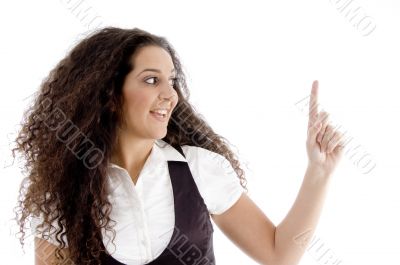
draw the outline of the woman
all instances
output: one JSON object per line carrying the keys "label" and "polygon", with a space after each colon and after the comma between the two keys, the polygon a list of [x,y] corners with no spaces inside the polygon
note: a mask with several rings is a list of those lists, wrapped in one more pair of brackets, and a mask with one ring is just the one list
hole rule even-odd
{"label": "woman", "polygon": [[238,161],[223,137],[215,133],[189,102],[189,95],[182,66],[175,51],[166,39],[137,28],[127,29],[108,27],[95,32],[80,42],[51,72],[43,83],[33,105],[25,115],[26,119],[16,141],[18,145],[14,150],[24,153],[29,175],[21,186],[18,222],[22,233],[27,218],[32,217],[32,230],[35,236],[35,260],[37,265],[56,261],[60,264],[215,264],[212,242],[213,229],[210,217],[227,236],[253,259],[261,264],[296,264],[303,254],[308,240],[300,244],[292,238],[306,231],[312,234],[317,224],[328,182],[342,153],[341,135],[326,121],[327,113],[317,113],[317,85],[314,81],[311,97],[307,143],[309,163],[298,198],[285,219],[276,227],[246,194],[245,177]]}

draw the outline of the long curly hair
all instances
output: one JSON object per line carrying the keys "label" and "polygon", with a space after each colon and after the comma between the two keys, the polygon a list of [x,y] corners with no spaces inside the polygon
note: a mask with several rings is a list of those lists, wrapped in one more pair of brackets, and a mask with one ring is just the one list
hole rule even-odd
{"label": "long curly hair", "polygon": [[[122,87],[125,77],[133,68],[131,57],[139,48],[148,45],[155,45],[164,49],[170,54],[177,74],[174,88],[177,92],[179,101],[173,112],[167,128],[167,133],[163,140],[173,146],[180,145],[200,146],[223,156],[230,162],[247,193],[245,176],[237,158],[230,148],[228,140],[214,132],[204,119],[189,102],[189,94],[182,66],[174,49],[165,37],[153,35],[139,28],[127,29],[112,27],[105,27],[94,31],[74,46],[54,68],[42,82],[31,104],[24,113],[21,128],[15,140],[16,146],[11,150],[15,159],[15,150],[22,154],[27,175],[21,183],[16,211],[16,218],[21,236],[19,240],[23,248],[25,235],[24,228],[28,217],[43,215],[43,223],[37,227],[45,227],[44,233],[48,233],[52,230],[59,245],[55,253],[57,258],[62,257],[62,249],[68,247],[69,259],[77,264],[99,264],[101,251],[107,253],[102,242],[101,228],[110,231],[115,235],[112,224],[113,220],[109,217],[112,207],[107,198],[107,167],[110,160],[112,147],[116,144],[116,134],[123,121],[122,99]],[[57,229],[51,224],[56,221],[58,225]],[[63,242],[65,235],[68,242]]]}

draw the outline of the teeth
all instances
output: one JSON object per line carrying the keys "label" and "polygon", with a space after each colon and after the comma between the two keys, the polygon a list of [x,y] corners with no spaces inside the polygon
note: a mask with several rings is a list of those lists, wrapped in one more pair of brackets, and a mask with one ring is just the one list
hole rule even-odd
{"label": "teeth", "polygon": [[156,110],[152,111],[154,112],[161,115],[165,116],[167,114],[167,110]]}

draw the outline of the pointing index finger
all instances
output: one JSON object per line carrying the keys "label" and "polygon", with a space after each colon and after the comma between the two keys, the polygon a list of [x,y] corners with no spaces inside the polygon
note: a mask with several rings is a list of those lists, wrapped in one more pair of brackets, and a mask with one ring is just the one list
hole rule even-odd
{"label": "pointing index finger", "polygon": [[318,80],[314,80],[311,91],[309,106],[309,120],[312,121],[317,117],[318,113]]}

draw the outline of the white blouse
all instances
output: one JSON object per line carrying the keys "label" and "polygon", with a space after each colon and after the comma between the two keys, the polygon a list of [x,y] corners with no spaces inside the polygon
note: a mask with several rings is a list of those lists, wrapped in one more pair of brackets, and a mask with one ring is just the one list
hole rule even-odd
{"label": "white blouse", "polygon": [[[221,155],[200,147],[184,145],[182,149],[186,158],[181,155],[176,149],[163,140],[157,139],[139,175],[136,186],[133,182],[127,171],[111,162],[108,169],[108,177],[110,188],[110,193],[108,197],[113,207],[110,215],[111,219],[116,220],[114,246],[111,241],[113,234],[108,231],[102,230],[104,244],[112,257],[121,262],[130,265],[139,265],[148,263],[157,258],[167,246],[172,236],[175,216],[173,192],[169,174],[167,161],[187,161],[195,182],[210,214],[220,214],[227,210],[237,201],[244,190],[234,170],[227,159]],[[35,228],[41,222],[41,218],[33,217],[31,224],[32,233],[36,236],[42,238],[42,234]],[[45,235],[45,239],[54,245],[59,245],[53,236]],[[54,226],[58,227],[55,221]]]}

